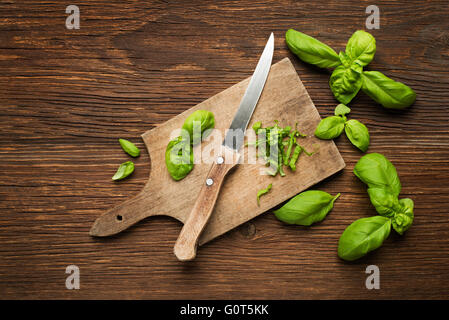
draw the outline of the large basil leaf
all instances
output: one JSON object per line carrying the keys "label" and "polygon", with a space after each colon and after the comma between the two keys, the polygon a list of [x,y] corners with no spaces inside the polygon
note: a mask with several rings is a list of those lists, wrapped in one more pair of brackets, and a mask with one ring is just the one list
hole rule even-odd
{"label": "large basil leaf", "polygon": [[356,61],[362,66],[368,65],[372,60],[376,51],[376,42],[374,37],[369,33],[362,30],[357,30],[351,37],[348,41],[346,47],[346,55],[350,60],[350,64]]}
{"label": "large basil leaf", "polygon": [[374,100],[386,108],[401,109],[408,107],[416,100],[416,93],[409,87],[403,83],[392,80],[380,72],[376,71],[366,71],[362,73],[363,83],[362,90]]}
{"label": "large basil leaf", "polygon": [[347,104],[356,96],[362,85],[362,79],[360,74],[351,68],[347,68],[340,64],[333,72],[331,76],[329,81],[329,85],[336,99],[343,104]]}
{"label": "large basil leaf", "polygon": [[395,214],[400,208],[400,205],[397,197],[386,189],[380,188],[368,188],[367,191],[370,197],[371,202],[374,206],[376,210],[380,215],[392,218]]}
{"label": "large basil leaf", "polygon": [[315,131],[315,136],[321,139],[333,139],[337,137],[341,134],[343,130],[345,125],[345,121],[342,117],[336,116],[333,116],[322,119],[318,125]]}
{"label": "large basil leaf", "polygon": [[360,258],[367,254],[367,253],[376,249],[382,245],[384,240],[389,236],[391,228],[391,223],[390,219],[382,216],[372,216],[374,217],[362,218],[357,220],[347,227],[340,238],[338,246],[338,256],[343,259],[348,261],[352,261]]}
{"label": "large basil leaf", "polygon": [[286,41],[287,45],[292,52],[305,62],[315,65],[322,68],[333,68],[341,64],[339,57],[335,51],[331,48],[325,44],[316,39],[298,31],[290,29],[286,33]]}
{"label": "large basil leaf", "polygon": [[193,151],[190,142],[185,140],[180,135],[179,137],[169,142],[166,149],[165,156],[165,160],[167,169],[172,178],[177,181],[182,179],[192,170],[194,166],[193,161]]}
{"label": "large basil leaf", "polygon": [[369,132],[366,126],[357,120],[352,119],[347,121],[345,125],[345,132],[347,136],[351,143],[365,153],[369,146],[370,140]]}
{"label": "large basil leaf", "polygon": [[284,206],[279,209],[274,211],[275,216],[280,220],[286,223],[307,226],[317,222],[322,221],[331,210],[335,201],[340,195],[339,193],[334,197],[325,192],[317,190],[310,190],[299,194],[286,203]]}
{"label": "large basil leaf", "polygon": [[182,129],[186,131],[189,135],[193,145],[200,143],[202,138],[204,138],[206,133],[211,132],[209,131],[205,132],[206,130],[213,129],[215,125],[214,113],[206,110],[197,110],[187,117],[182,127]]}
{"label": "large basil leaf", "polygon": [[401,235],[410,228],[413,222],[414,216],[413,212],[414,204],[412,200],[408,198],[405,198],[398,201],[401,207],[397,213],[396,213],[392,219],[392,223],[394,230]]}
{"label": "large basil leaf", "polygon": [[360,158],[354,168],[354,174],[370,188],[382,188],[386,189],[397,197],[401,190],[401,184],[394,165],[384,156],[378,153],[370,153]]}

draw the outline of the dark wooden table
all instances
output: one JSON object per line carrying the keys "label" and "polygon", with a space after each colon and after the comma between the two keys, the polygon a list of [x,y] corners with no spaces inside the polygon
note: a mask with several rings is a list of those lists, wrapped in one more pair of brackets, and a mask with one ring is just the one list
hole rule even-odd
{"label": "dark wooden table", "polygon": [[[3,1],[0,7],[0,139],[0,298],[68,298],[120,298],[173,299],[194,298],[272,299],[387,298],[449,298],[449,26],[447,1],[379,1],[381,24],[379,30],[371,30],[377,41],[377,54],[368,69],[380,71],[411,86],[417,93],[416,103],[405,112],[389,112],[361,93],[351,103],[351,117],[367,124],[371,134],[370,152],[381,152],[395,164],[403,185],[402,196],[415,200],[415,220],[411,229],[402,237],[393,233],[379,250],[354,263],[344,263],[336,255],[338,239],[344,228],[356,219],[376,215],[363,185],[351,172],[361,155],[343,136],[335,141],[348,166],[342,172],[319,184],[316,188],[341,195],[330,215],[321,223],[310,228],[283,225],[269,212],[202,247],[197,260],[188,264],[179,263],[171,251],[182,224],[167,217],[150,218],[115,237],[100,239],[89,237],[88,232],[95,219],[107,209],[136,194],[146,182],[151,165],[140,135],[251,74],[269,33],[273,31],[276,37],[274,63],[287,56],[291,59],[322,116],[329,116],[337,103],[328,87],[329,72],[306,65],[290,53],[285,44],[284,35],[287,28],[294,28],[318,38],[340,51],[354,30],[365,28],[366,8],[373,1],[195,1],[194,5],[184,1],[79,0],[64,3],[60,1]],[[136,171],[130,179],[115,184],[110,180],[119,163],[130,160],[117,143],[119,137],[134,141],[143,152],[136,162]],[[381,290],[365,289],[366,267],[373,264],[380,267]],[[81,290],[66,290],[66,267],[73,264],[80,268]],[[75,3],[80,9],[80,30],[67,30],[65,7]]]}

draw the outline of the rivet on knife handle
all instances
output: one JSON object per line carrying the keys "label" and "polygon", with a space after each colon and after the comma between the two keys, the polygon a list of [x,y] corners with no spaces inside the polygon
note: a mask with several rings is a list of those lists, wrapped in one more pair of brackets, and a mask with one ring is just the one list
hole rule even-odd
{"label": "rivet on knife handle", "polygon": [[223,182],[226,175],[237,163],[240,156],[239,153],[222,145],[222,153],[216,160],[212,166],[208,174],[205,182],[201,189],[198,197],[189,216],[186,221],[177,240],[174,248],[174,252],[177,258],[181,261],[187,261],[195,258],[199,238],[211,215]]}

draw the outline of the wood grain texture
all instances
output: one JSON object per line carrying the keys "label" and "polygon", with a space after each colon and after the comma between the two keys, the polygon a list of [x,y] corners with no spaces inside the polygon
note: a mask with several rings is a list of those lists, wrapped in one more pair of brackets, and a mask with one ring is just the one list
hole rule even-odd
{"label": "wood grain texture", "polygon": [[[189,6],[183,1],[80,0],[81,26],[80,30],[66,30],[65,3],[54,1],[3,1],[0,7],[0,171],[0,298],[114,298],[203,298],[263,298],[282,299],[335,298],[412,299],[449,298],[449,220],[447,206],[449,202],[449,26],[447,1],[384,1],[377,3],[381,13],[381,28],[371,31],[377,42],[377,53],[367,70],[377,70],[412,87],[417,93],[416,103],[406,112],[391,112],[374,103],[361,92],[351,103],[351,117],[365,123],[371,132],[370,152],[381,152],[396,166],[403,187],[401,197],[411,197],[415,203],[415,222],[403,237],[392,234],[380,249],[354,263],[342,262],[336,254],[338,240],[345,227],[357,218],[375,215],[363,185],[351,172],[361,154],[343,136],[335,141],[347,165],[342,172],[313,187],[334,194],[342,192],[333,209],[323,222],[309,228],[283,225],[269,212],[203,246],[197,260],[182,265],[171,252],[182,225],[176,220],[164,217],[151,217],[117,236],[105,239],[93,239],[87,234],[92,223],[102,212],[139,193],[150,173],[148,154],[144,151],[136,161],[136,172],[128,179],[115,184],[110,180],[119,163],[129,160],[118,144],[118,137],[134,141],[141,150],[146,150],[139,134],[159,125],[250,75],[268,35],[273,31],[275,35],[274,63],[289,56],[322,117],[331,115],[337,103],[328,87],[329,73],[301,62],[288,51],[282,36],[289,27],[319,38],[339,52],[353,32],[365,27],[365,9],[371,1],[197,1]],[[79,266],[81,274],[81,290],[65,289],[65,267],[71,264]],[[380,267],[381,290],[367,290],[365,268],[372,263]]]}
{"label": "wood grain texture", "polygon": [[[255,159],[256,149],[252,147],[242,149],[241,163],[229,176],[221,191],[213,214],[200,240],[201,245],[263,213],[291,197],[343,169],[345,164],[333,141],[321,140],[314,137],[313,133],[320,120],[319,114],[289,59],[286,58],[272,66],[260,99],[249,124],[249,128],[257,121],[261,121],[265,126],[274,125],[273,119],[280,121],[281,126],[298,124],[298,128],[309,137],[298,138],[298,142],[307,150],[316,152],[312,157],[302,156],[297,165],[301,168],[295,172],[286,169],[287,175],[274,177],[264,174],[267,170],[263,162]],[[105,213],[96,220],[90,233],[101,236],[116,234],[146,217],[158,215],[168,215],[183,222],[187,220],[214,160],[214,155],[219,149],[225,135],[239,106],[240,101],[248,85],[250,77],[213,96],[155,128],[144,133],[142,137],[147,148],[152,165],[148,180],[142,191],[136,196],[137,200],[131,199]],[[175,181],[170,177],[165,164],[165,150],[170,140],[177,136],[186,118],[197,110],[209,110],[215,115],[216,129],[205,140],[194,148],[194,159],[197,163],[193,171],[181,181]],[[276,191],[265,196],[260,206],[257,205],[256,196],[258,191],[265,188],[272,181]],[[256,138],[251,129],[247,133],[247,140]],[[117,220],[118,215],[123,219]]]}

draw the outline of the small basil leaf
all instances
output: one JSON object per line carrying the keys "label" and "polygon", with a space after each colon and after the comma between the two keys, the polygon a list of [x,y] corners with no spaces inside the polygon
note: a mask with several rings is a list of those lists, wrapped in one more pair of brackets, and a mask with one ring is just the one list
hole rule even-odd
{"label": "small basil leaf", "polygon": [[323,220],[332,209],[335,201],[340,195],[339,193],[334,197],[325,192],[317,190],[310,190],[299,194],[286,203],[284,206],[279,209],[274,211],[275,216],[281,221],[290,224],[294,224],[306,226],[310,226],[312,224]]}
{"label": "small basil leaf", "polygon": [[272,186],[271,182],[267,187],[267,188],[259,190],[257,193],[257,203],[259,207],[260,205],[260,196],[261,196],[267,193],[271,190]]}
{"label": "small basil leaf", "polygon": [[182,129],[187,131],[194,146],[195,145],[201,142],[202,138],[204,139],[207,133],[211,133],[209,129],[213,129],[215,125],[214,113],[206,110],[197,110],[187,117],[182,127]]}
{"label": "small basil leaf", "polygon": [[335,108],[334,113],[337,116],[345,116],[345,115],[350,113],[351,111],[351,109],[345,105],[344,104],[340,104]]}
{"label": "small basil leaf", "polygon": [[414,204],[412,200],[408,198],[403,199],[399,200],[399,204],[401,207],[397,213],[396,213],[392,219],[392,223],[393,227],[397,233],[401,235],[410,228],[413,222],[414,216],[413,212]]}
{"label": "small basil leaf", "polygon": [[165,156],[165,160],[167,169],[172,178],[177,181],[183,179],[192,170],[194,166],[193,161],[193,151],[190,143],[187,141],[185,141],[181,136],[169,142],[166,149]]}
{"label": "small basil leaf", "polygon": [[416,93],[409,87],[403,83],[392,80],[380,72],[376,71],[366,71],[362,73],[363,83],[362,90],[375,101],[386,108],[401,109],[409,107],[416,100]]}
{"label": "small basil leaf", "polygon": [[256,134],[257,134],[260,129],[262,128],[262,124],[261,121],[257,121],[259,122],[255,122],[252,127],[252,128]]}
{"label": "small basil leaf", "polygon": [[333,139],[339,136],[342,132],[344,128],[345,123],[344,119],[338,116],[333,116],[322,119],[318,125],[315,131],[315,136],[321,139]]}
{"label": "small basil leaf", "polygon": [[333,71],[329,81],[329,85],[336,99],[340,102],[344,104],[348,104],[356,95],[360,89],[362,85],[362,80],[361,75],[350,68],[345,68],[342,64]]}
{"label": "small basil leaf", "polygon": [[351,37],[348,41],[346,47],[346,54],[352,62],[357,61],[359,62],[361,66],[365,66],[369,64],[372,60],[376,51],[376,42],[374,37],[369,33],[362,30],[357,30]]}
{"label": "small basil leaf", "polygon": [[138,157],[140,154],[140,150],[131,142],[127,140],[123,139],[119,139],[119,142],[123,150],[131,156],[134,157]]}
{"label": "small basil leaf", "polygon": [[372,216],[374,217],[362,218],[355,221],[345,229],[340,238],[338,246],[338,256],[342,259],[349,261],[352,261],[360,258],[367,254],[367,253],[376,249],[382,245],[384,240],[389,236],[391,229],[391,222],[389,218],[381,216]]}
{"label": "small basil leaf", "polygon": [[337,66],[341,64],[339,57],[335,51],[331,48],[325,44],[316,39],[305,34],[292,29],[289,29],[286,33],[286,41],[287,45],[292,52],[305,62],[315,65],[322,68],[332,68]]}
{"label": "small basil leaf", "polygon": [[128,161],[121,164],[116,172],[112,178],[113,181],[121,180],[129,176],[134,170],[134,163],[130,161]]}
{"label": "small basil leaf", "polygon": [[392,218],[400,208],[400,205],[396,195],[393,194],[386,189],[380,188],[368,188],[367,191],[370,197],[371,202],[374,206],[376,210],[380,215]]}
{"label": "small basil leaf", "polygon": [[378,153],[370,153],[360,158],[353,170],[355,175],[370,188],[382,188],[386,189],[397,197],[401,190],[401,184],[394,165],[384,156]]}
{"label": "small basil leaf", "polygon": [[347,121],[345,125],[345,132],[347,136],[351,143],[365,153],[369,146],[370,140],[369,132],[366,126],[357,120],[352,119]]}

